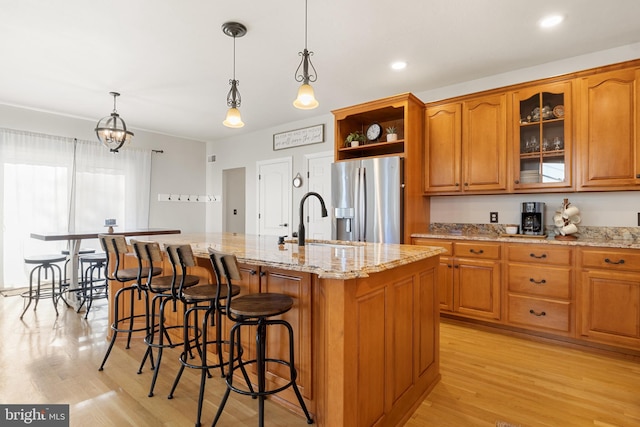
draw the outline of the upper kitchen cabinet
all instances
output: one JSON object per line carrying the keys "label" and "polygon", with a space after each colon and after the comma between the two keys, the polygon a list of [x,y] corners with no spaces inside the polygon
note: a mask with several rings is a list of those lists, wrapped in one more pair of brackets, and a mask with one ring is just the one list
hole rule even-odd
{"label": "upper kitchen cabinet", "polygon": [[572,187],[571,106],[571,81],[525,88],[512,92],[514,110],[512,175],[513,190],[530,192],[541,191],[562,191]]}
{"label": "upper kitchen cabinet", "polygon": [[[422,113],[425,105],[416,97],[410,93],[406,93],[337,110],[332,111],[335,119],[335,161],[392,155],[407,156],[412,150],[413,145],[419,147],[422,136]],[[348,135],[355,132],[363,133],[368,138],[357,146],[348,146],[344,143]],[[388,142],[386,128],[395,127],[398,139]],[[381,129],[381,133],[368,131],[372,125],[375,127],[370,130]]]}
{"label": "upper kitchen cabinet", "polygon": [[424,188],[426,194],[456,194],[465,193],[488,194],[507,190],[507,148],[506,93],[464,99],[459,102],[428,106],[425,115],[425,151]]}
{"label": "upper kitchen cabinet", "polygon": [[634,67],[589,75],[578,79],[578,123],[576,135],[576,148],[578,159],[577,190],[582,191],[623,190],[640,189],[640,136],[637,131],[640,120],[640,68]]}

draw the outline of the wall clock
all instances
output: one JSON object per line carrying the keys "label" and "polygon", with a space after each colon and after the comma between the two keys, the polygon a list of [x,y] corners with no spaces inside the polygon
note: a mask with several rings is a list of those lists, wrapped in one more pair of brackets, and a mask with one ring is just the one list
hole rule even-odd
{"label": "wall clock", "polygon": [[369,141],[374,141],[379,139],[382,134],[382,128],[380,124],[374,123],[369,126],[366,132],[367,137]]}

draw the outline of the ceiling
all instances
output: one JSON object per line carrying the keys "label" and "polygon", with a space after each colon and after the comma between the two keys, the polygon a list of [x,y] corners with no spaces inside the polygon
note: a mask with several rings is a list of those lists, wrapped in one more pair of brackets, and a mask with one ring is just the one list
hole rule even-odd
{"label": "ceiling", "polygon": [[[291,105],[299,85],[293,78],[305,43],[304,23],[305,5],[303,0],[237,0],[233,1],[197,0],[115,0],[107,1],[67,0],[0,0],[3,22],[0,28],[0,103],[96,121],[112,112],[111,90],[122,93],[116,108],[129,127],[203,141],[211,141],[328,113],[335,109],[404,92],[420,93],[432,89],[640,41],[640,1],[562,0],[551,1],[473,0],[308,0],[308,48],[319,77],[313,85],[320,105],[316,110],[297,110]],[[247,35],[236,40],[236,76],[242,98],[241,113],[246,126],[241,129],[226,129],[222,124],[226,111],[226,97],[233,74],[233,40],[221,31],[222,23],[235,20],[247,26]],[[538,20],[550,13],[562,13],[566,19],[559,27],[545,30],[538,28]],[[409,64],[404,71],[391,71],[389,63],[400,58]]]}

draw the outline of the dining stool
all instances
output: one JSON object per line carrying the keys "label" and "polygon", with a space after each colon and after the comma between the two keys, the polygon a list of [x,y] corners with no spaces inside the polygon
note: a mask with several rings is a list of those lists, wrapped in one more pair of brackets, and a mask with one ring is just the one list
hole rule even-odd
{"label": "dining stool", "polygon": [[81,255],[79,258],[80,269],[82,273],[80,287],[78,294],[80,298],[80,303],[76,311],[78,314],[83,306],[86,306],[85,311],[85,319],[87,318],[94,300],[100,299],[104,299],[108,297],[108,282],[102,273],[106,265],[107,257],[107,253],[95,253],[89,252],[85,255]]}
{"label": "dining stool", "polygon": [[[147,345],[147,349],[143,357],[138,370],[138,374],[142,373],[142,369],[147,359],[151,360],[151,365],[154,372],[148,396],[152,398],[160,369],[164,348],[173,348],[182,344],[182,342],[173,342],[169,334],[171,329],[182,329],[182,325],[166,325],[165,308],[168,303],[172,303],[173,311],[176,312],[178,299],[174,288],[178,282],[185,288],[195,286],[201,279],[197,276],[187,274],[185,269],[179,273],[174,268],[172,275],[159,276],[155,278],[150,273],[145,279],[145,286],[152,295],[149,322],[149,330],[144,340]],[[139,261],[150,264],[163,262],[160,245],[156,242],[137,241],[132,239],[131,244]],[[157,349],[155,367],[153,361],[153,349]]]}
{"label": "dining stool", "polygon": [[[67,267],[71,259],[70,254],[70,250],[66,249],[61,250],[61,254],[67,256],[63,269],[63,278],[62,282],[64,286],[69,285],[69,280],[67,277]],[[95,249],[81,248],[78,252],[78,256],[95,253]],[[82,268],[80,267],[80,263],[78,263],[80,268],[80,274],[82,274]]]}
{"label": "dining stool", "polygon": [[[112,335],[110,342],[102,362],[99,367],[99,371],[103,370],[119,332],[127,333],[127,340],[126,349],[130,348],[131,337],[134,332],[143,332],[146,337],[149,332],[149,304],[148,291],[142,280],[143,277],[156,276],[162,274],[162,269],[152,265],[144,266],[138,259],[138,268],[121,268],[124,256],[131,252],[124,235],[100,234],[98,238],[107,258],[105,263],[104,274],[107,280],[122,283],[133,282],[129,285],[125,285],[115,293],[112,301],[113,309],[113,321],[111,325]],[[142,312],[137,311],[134,303],[136,295],[139,300],[143,299],[144,306]],[[129,311],[120,313],[120,304],[127,299],[129,303]],[[135,325],[134,321],[142,318],[145,323],[141,326]]]}
{"label": "dining stool", "polygon": [[[178,286],[174,286],[175,297],[183,302],[186,308],[183,321],[183,337],[184,348],[179,357],[180,367],[168,396],[171,400],[185,368],[200,370],[200,386],[195,427],[200,427],[206,379],[212,377],[210,371],[219,368],[221,372],[221,376],[225,378],[224,367],[229,362],[223,360],[222,345],[230,343],[223,340],[222,327],[222,315],[225,311],[224,301],[228,299],[228,294],[235,295],[240,294],[240,287],[236,285],[229,287],[223,287],[216,284],[202,284],[192,287],[185,287],[181,281]],[[174,245],[167,245],[166,250],[173,269],[174,276],[184,275],[188,268],[196,265],[195,259],[191,246],[178,244]],[[217,356],[217,361],[210,363],[207,359],[208,347],[215,345]],[[215,327],[215,337],[209,338],[208,330],[210,325]],[[250,384],[248,375],[243,366],[243,372],[246,382]],[[193,347],[197,350],[198,360],[193,360]],[[199,324],[198,315],[202,311],[202,320]],[[189,336],[193,332],[193,339]]]}
{"label": "dining stool", "polygon": [[[222,414],[231,391],[258,399],[258,427],[264,427],[264,401],[266,397],[292,387],[309,424],[313,424],[313,420],[309,413],[296,383],[297,375],[294,357],[294,340],[293,329],[289,323],[281,318],[275,318],[291,310],[294,303],[293,298],[285,294],[273,293],[254,293],[233,298],[229,298],[227,302],[227,316],[233,323],[230,332],[229,355],[229,365],[225,381],[227,388],[221,402],[212,425],[216,425]],[[227,286],[231,287],[233,282],[242,280],[235,255],[222,252],[209,248],[210,258],[218,283],[226,282]],[[267,327],[283,326],[288,332],[289,360],[285,360],[267,357],[266,344]],[[240,330],[246,326],[254,326],[256,331],[256,355],[255,359],[245,361],[239,358],[238,365],[233,365],[236,360],[234,354],[240,346],[241,341]],[[278,387],[268,390],[266,382],[267,363],[277,363],[288,367],[290,374],[289,381]],[[254,365],[257,376],[257,391],[249,384],[248,389],[241,389],[234,384],[234,371],[239,368],[244,370],[246,365]]]}
{"label": "dining stool", "polygon": [[[65,261],[66,257],[62,255],[49,254],[47,255],[40,255],[24,257],[24,262],[29,265],[36,265],[30,272],[29,290],[22,293],[21,296],[28,300],[19,319],[22,319],[33,300],[35,301],[34,312],[37,308],[37,304],[40,299],[51,298],[57,316],[59,315],[57,307],[58,299],[62,299],[69,308],[69,305],[62,295],[63,294],[62,281],[62,274],[60,266],[56,263]],[[42,289],[42,278],[43,272],[45,281],[50,273],[51,279],[51,288]],[[34,290],[34,276],[37,272],[37,278],[36,287]],[[56,291],[56,271],[57,273],[57,284],[58,288]]]}

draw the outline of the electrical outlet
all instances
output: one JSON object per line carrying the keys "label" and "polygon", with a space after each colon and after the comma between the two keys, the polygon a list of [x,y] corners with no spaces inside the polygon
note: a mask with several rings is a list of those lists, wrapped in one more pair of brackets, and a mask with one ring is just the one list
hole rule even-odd
{"label": "electrical outlet", "polygon": [[640,212],[638,212],[637,217],[638,215],[637,221],[639,227],[640,225]]}
{"label": "electrical outlet", "polygon": [[490,223],[498,223],[498,212],[490,212]]}

